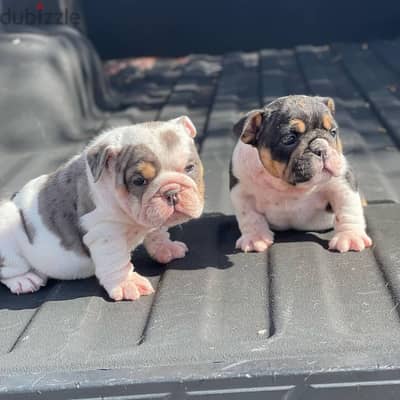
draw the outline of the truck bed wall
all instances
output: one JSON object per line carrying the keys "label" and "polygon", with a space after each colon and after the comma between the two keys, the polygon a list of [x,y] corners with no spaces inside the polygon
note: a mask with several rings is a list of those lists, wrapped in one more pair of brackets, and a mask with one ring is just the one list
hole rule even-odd
{"label": "truck bed wall", "polygon": [[387,38],[392,38],[400,33],[400,4],[399,0],[373,1],[338,0],[329,2],[318,0],[275,0],[202,0],[138,1],[120,0],[108,1],[104,0],[96,1],[96,8],[90,0],[83,0],[83,4],[90,37],[103,58],[121,57],[139,55],[178,55],[192,53],[221,53],[229,51],[254,50],[261,48],[281,48],[301,44],[320,44],[332,42],[360,41]]}

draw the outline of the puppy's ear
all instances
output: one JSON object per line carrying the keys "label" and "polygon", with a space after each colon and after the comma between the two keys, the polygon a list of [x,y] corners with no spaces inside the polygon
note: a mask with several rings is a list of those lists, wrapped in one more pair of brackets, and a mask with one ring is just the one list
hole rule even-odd
{"label": "puppy's ear", "polygon": [[180,117],[170,120],[170,122],[182,125],[190,136],[191,137],[193,138],[196,137],[197,133],[197,131],[193,123],[189,117],[187,116],[180,116]]}
{"label": "puppy's ear", "polygon": [[242,118],[234,125],[233,130],[236,136],[240,138],[244,143],[249,144],[255,146],[261,130],[265,115],[264,110],[253,110],[248,113]]}
{"label": "puppy's ear", "polygon": [[88,164],[95,182],[99,180],[106,166],[109,159],[114,153],[113,149],[109,146],[105,144],[100,144],[89,148],[86,155]]}
{"label": "puppy's ear", "polygon": [[336,114],[335,113],[335,104],[334,100],[330,97],[318,97],[329,109],[330,110],[332,115]]}

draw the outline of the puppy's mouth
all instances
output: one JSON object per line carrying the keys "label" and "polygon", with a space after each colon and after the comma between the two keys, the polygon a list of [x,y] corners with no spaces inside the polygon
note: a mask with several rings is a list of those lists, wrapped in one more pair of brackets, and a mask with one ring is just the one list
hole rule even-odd
{"label": "puppy's mouth", "polygon": [[327,180],[334,176],[338,176],[338,171],[336,167],[331,165],[331,162],[328,160],[318,159],[312,156],[310,157],[306,157],[296,161],[288,179],[288,182],[293,185],[310,184],[317,183],[322,181]]}
{"label": "puppy's mouth", "polygon": [[309,146],[309,150],[310,150],[316,163],[322,163],[322,171],[328,173],[333,176],[339,176],[342,168],[343,162],[342,158],[336,149],[329,144],[324,138],[318,137],[312,141]]}
{"label": "puppy's mouth", "polygon": [[201,215],[203,208],[203,202],[201,197],[196,188],[188,187],[183,187],[171,184],[161,190],[143,205],[142,218],[146,223],[146,225],[155,227],[157,226],[178,224],[192,218],[197,218]]}

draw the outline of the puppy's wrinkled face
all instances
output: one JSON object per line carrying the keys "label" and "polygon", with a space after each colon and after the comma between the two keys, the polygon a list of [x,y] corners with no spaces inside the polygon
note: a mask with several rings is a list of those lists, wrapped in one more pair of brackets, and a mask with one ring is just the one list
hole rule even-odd
{"label": "puppy's wrinkled face", "polygon": [[204,191],[203,168],[193,140],[196,133],[195,127],[188,117],[181,117],[174,120],[163,122],[153,122],[136,125],[118,130],[118,143],[113,145],[104,144],[102,149],[93,150],[97,156],[90,159],[90,150],[88,154],[88,162],[93,174],[94,180],[99,179],[98,171],[103,156],[104,166],[115,185],[118,201],[123,209],[136,221],[142,225],[148,227],[171,226],[201,215],[204,204]]}
{"label": "puppy's wrinkled face", "polygon": [[318,183],[328,179],[332,176],[338,176],[344,172],[345,164],[341,142],[339,138],[338,127],[334,117],[335,110],[334,101],[330,98],[303,96],[298,95],[280,98],[271,103],[263,109],[251,111],[235,125],[234,129],[243,142],[257,147],[259,154],[260,160],[267,171],[275,177],[283,180],[292,185],[296,185],[304,183]]}

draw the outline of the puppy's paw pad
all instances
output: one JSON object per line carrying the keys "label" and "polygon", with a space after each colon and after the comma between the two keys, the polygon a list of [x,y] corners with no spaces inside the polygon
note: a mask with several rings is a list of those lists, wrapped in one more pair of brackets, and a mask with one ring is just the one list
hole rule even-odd
{"label": "puppy's paw pad", "polygon": [[167,241],[160,244],[157,248],[151,255],[155,260],[162,264],[166,264],[172,261],[172,260],[185,257],[188,250],[188,248],[185,243],[177,241]]}
{"label": "puppy's paw pad", "polygon": [[370,237],[363,231],[344,231],[336,234],[331,240],[329,244],[329,250],[336,250],[342,253],[350,251],[356,251],[358,252],[372,246],[372,241]]}
{"label": "puppy's paw pad", "polygon": [[240,249],[245,252],[263,252],[267,250],[273,243],[273,237],[267,234],[244,234],[237,240],[236,244],[236,248]]}
{"label": "puppy's paw pad", "polygon": [[32,272],[27,273],[16,277],[6,279],[2,281],[10,290],[12,293],[17,294],[32,293],[38,291],[41,287],[46,285],[47,279],[43,278],[36,274]]}
{"label": "puppy's paw pad", "polygon": [[135,272],[131,272],[125,281],[124,281],[109,292],[110,297],[115,301],[128,300],[137,300],[142,295],[148,295],[154,293],[154,290],[149,280]]}

